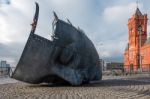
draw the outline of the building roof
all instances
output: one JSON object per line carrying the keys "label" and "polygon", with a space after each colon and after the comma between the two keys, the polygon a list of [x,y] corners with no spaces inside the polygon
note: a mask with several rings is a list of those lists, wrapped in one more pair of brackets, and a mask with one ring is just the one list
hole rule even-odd
{"label": "building roof", "polygon": [[135,14],[135,15],[139,16],[143,15],[142,14],[138,7],[137,8]]}

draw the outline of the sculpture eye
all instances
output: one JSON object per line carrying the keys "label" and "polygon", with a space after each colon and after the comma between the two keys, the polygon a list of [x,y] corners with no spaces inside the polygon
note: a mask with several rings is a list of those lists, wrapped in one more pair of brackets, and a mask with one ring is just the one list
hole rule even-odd
{"label": "sculpture eye", "polygon": [[62,64],[66,65],[70,63],[73,58],[73,52],[67,49],[64,49],[61,53],[59,57],[59,62]]}

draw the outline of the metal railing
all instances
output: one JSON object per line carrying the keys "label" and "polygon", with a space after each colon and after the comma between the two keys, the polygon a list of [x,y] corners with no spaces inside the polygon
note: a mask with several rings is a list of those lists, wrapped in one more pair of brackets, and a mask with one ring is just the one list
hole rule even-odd
{"label": "metal railing", "polygon": [[150,75],[150,64],[142,64],[141,66],[135,65],[124,65],[124,72],[129,73],[149,73]]}

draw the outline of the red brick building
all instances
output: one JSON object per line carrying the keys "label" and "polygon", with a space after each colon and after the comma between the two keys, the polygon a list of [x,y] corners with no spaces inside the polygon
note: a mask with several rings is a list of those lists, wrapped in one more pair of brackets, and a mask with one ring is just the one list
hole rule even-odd
{"label": "red brick building", "polygon": [[148,17],[147,19],[147,14],[142,14],[140,10],[139,9],[138,7],[136,10],[136,11],[128,21],[128,43],[124,53],[124,66],[126,70],[131,70],[136,71],[140,70],[144,71],[148,70],[150,62],[150,39],[148,38],[147,37],[147,23]]}

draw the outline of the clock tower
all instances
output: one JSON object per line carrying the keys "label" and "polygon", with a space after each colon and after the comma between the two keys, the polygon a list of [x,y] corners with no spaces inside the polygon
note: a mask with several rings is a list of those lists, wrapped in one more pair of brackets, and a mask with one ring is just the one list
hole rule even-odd
{"label": "clock tower", "polygon": [[141,61],[140,57],[141,59],[141,49],[144,45],[147,39],[147,14],[142,14],[138,7],[137,8],[135,12],[131,18],[129,18],[128,23],[128,45],[125,51],[124,56],[124,64],[125,66],[129,66],[130,70],[131,70],[131,69],[136,71],[136,70],[140,68],[141,64],[140,61]]}
{"label": "clock tower", "polygon": [[128,21],[128,34],[129,38],[128,36],[129,47],[132,48],[137,48],[137,50],[140,45],[139,43],[140,39],[140,35],[141,37],[141,46],[143,46],[143,45],[147,39],[147,14],[145,14],[143,15],[139,9],[140,8],[137,8],[135,13]]}

